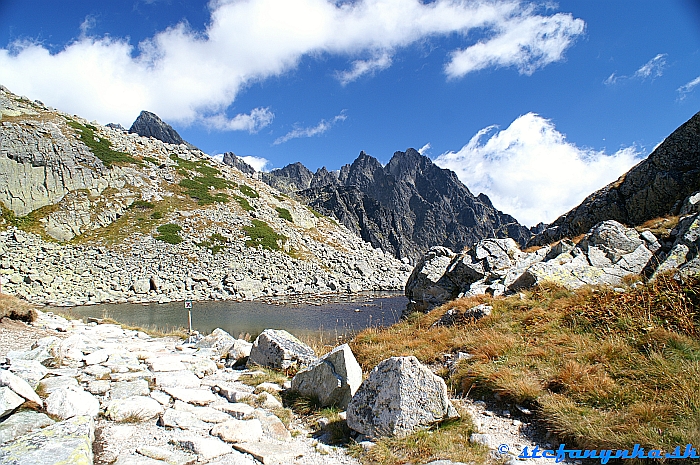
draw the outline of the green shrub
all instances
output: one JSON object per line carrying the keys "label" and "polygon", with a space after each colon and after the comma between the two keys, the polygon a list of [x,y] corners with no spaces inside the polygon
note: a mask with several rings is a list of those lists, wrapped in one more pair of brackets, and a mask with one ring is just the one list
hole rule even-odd
{"label": "green shrub", "polygon": [[280,207],[276,207],[276,211],[278,212],[279,217],[286,220],[293,223],[293,219],[289,210],[285,208]]}
{"label": "green shrub", "polygon": [[242,209],[246,211],[250,211],[254,210],[254,207],[250,205],[250,204],[246,199],[236,195],[233,195],[234,200],[238,202]]}
{"label": "green shrub", "polygon": [[254,247],[261,246],[266,249],[271,250],[280,250],[280,242],[286,241],[287,237],[276,232],[265,222],[254,218],[251,226],[244,226],[243,229],[247,234],[249,238],[245,244],[249,247]]}
{"label": "green shrub", "polygon": [[173,244],[180,244],[183,240],[179,233],[183,230],[179,225],[168,223],[157,228],[159,235],[156,236],[155,239],[168,243]]}
{"label": "green shrub", "polygon": [[307,206],[307,208],[315,217],[319,218],[323,217],[323,215],[311,207],[309,206]]}
{"label": "green shrub", "polygon": [[259,193],[254,189],[244,184],[243,184],[239,186],[239,190],[245,195],[251,198],[259,198]]}
{"label": "green shrub", "polygon": [[127,208],[134,209],[151,209],[155,207],[156,206],[152,203],[147,201],[140,200],[136,200]]}
{"label": "green shrub", "polygon": [[151,218],[154,219],[162,219],[164,215],[163,214],[163,213],[159,211],[155,211],[151,214]]}
{"label": "green shrub", "polygon": [[96,157],[102,161],[105,166],[109,168],[114,164],[134,164],[141,165],[142,163],[135,159],[127,153],[115,151],[111,149],[111,142],[106,138],[98,138],[95,134],[96,127],[89,125],[83,125],[75,121],[69,121],[67,124],[79,132],[81,141],[87,146]]}
{"label": "green shrub", "polygon": [[[187,178],[182,180],[179,184],[183,189],[185,194],[197,200],[200,205],[206,205],[216,203],[226,203],[229,199],[228,195],[224,193],[216,193],[212,194],[211,190],[218,190],[236,187],[238,184],[220,177],[221,173],[219,170],[209,165],[206,160],[192,161],[183,159],[172,153],[169,157],[178,164],[177,171]],[[194,174],[193,172],[199,173],[200,175]]]}
{"label": "green shrub", "polygon": [[146,156],[144,156],[142,160],[150,163],[156,166],[160,166],[161,162],[156,159],[152,157]]}

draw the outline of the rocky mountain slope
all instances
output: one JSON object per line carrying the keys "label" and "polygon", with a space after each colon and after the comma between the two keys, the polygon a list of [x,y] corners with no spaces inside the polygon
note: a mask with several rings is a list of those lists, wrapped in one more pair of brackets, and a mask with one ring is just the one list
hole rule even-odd
{"label": "rocky mountain slope", "polygon": [[541,245],[553,242],[565,237],[574,237],[584,233],[601,221],[612,219],[627,225],[639,225],[649,220],[666,215],[678,215],[683,199],[700,189],[700,114],[699,112],[665,139],[647,158],[638,164],[616,181],[590,195],[579,205],[556,220],[530,241],[530,245]]}
{"label": "rocky mountain slope", "polygon": [[339,221],[366,241],[397,257],[414,261],[431,246],[440,245],[460,250],[488,237],[510,237],[523,245],[532,234],[514,218],[495,209],[486,195],[476,197],[459,180],[454,172],[437,167],[431,160],[411,148],[404,152],[396,152],[388,164],[383,166],[374,158],[362,152],[352,164],[343,166],[338,176],[322,168],[313,174],[299,162],[268,173],[262,173],[262,179],[271,186],[296,196],[315,210],[327,215],[335,216]]}
{"label": "rocky mountain slope", "polygon": [[45,107],[0,87],[0,201],[2,205],[0,252],[0,274],[10,281],[2,290],[36,302],[71,305],[92,302],[153,301],[192,299],[242,299],[302,293],[337,292],[402,288],[410,268],[371,246],[343,227],[234,168],[229,167],[184,144],[176,145],[101,125]]}

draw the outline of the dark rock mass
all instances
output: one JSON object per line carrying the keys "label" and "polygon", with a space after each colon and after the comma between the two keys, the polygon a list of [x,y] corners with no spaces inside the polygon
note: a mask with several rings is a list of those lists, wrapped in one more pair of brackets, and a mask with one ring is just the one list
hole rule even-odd
{"label": "dark rock mass", "polygon": [[229,166],[236,168],[240,171],[246,174],[251,174],[251,175],[255,173],[255,169],[245,162],[245,161],[238,157],[232,152],[227,152],[223,154],[223,163]]}
{"label": "dark rock mass", "polygon": [[386,167],[376,159],[362,152],[352,164],[343,166],[337,175],[321,167],[314,175],[299,162],[263,175],[263,180],[273,187],[294,194],[314,209],[326,215],[335,217],[347,227],[372,245],[396,256],[414,261],[432,246],[441,245],[459,251],[489,237],[510,237],[523,245],[532,234],[514,218],[495,209],[486,195],[474,196],[452,171],[440,168],[412,148],[405,152],[396,152]]}
{"label": "dark rock mass", "polygon": [[574,237],[584,233],[596,224],[605,220],[614,220],[627,225],[639,225],[651,219],[667,215],[677,215],[685,198],[700,189],[700,113],[697,113],[669,136],[646,158],[617,180],[587,197],[581,204],[560,217],[529,241],[529,245],[541,245],[553,242],[565,237]]}
{"label": "dark rock mass", "polygon": [[129,133],[135,133],[141,136],[148,137],[152,137],[166,143],[178,145],[183,144],[193,147],[182,139],[180,135],[168,124],[161,120],[156,114],[146,111],[142,111],[129,130]]}

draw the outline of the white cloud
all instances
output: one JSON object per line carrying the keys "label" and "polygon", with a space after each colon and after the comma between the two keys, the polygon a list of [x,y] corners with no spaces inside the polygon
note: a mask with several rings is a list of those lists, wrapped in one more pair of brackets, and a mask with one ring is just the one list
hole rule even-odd
{"label": "white cloud", "polygon": [[392,62],[391,54],[387,51],[384,51],[368,60],[357,60],[353,62],[350,70],[339,72],[336,73],[336,77],[342,85],[345,85],[356,80],[360,77],[366,74],[373,74],[378,71],[384,70],[391,66]]}
{"label": "white cloud", "polygon": [[645,79],[649,77],[658,77],[662,76],[664,67],[666,66],[666,58],[667,54],[658,54],[642,66],[634,73],[634,77]]}
{"label": "white cloud", "polygon": [[[31,96],[63,110],[103,122],[118,122],[128,126],[142,109],[153,111],[166,121],[184,124],[196,122],[209,115],[223,114],[234,101],[238,93],[253,83],[293,70],[304,56],[336,56],[347,57],[370,56],[369,60],[354,61],[347,72],[346,81],[390,65],[392,52],[432,37],[460,36],[463,48],[450,56],[446,71],[449,77],[463,76],[467,72],[491,66],[514,66],[526,75],[553,61],[560,60],[564,51],[583,30],[584,22],[568,14],[536,15],[529,3],[519,0],[484,0],[473,2],[462,0],[358,0],[350,2],[329,0],[211,0],[209,4],[211,18],[204,31],[194,31],[183,21],[138,44],[132,44],[125,38],[87,36],[89,22],[83,29],[85,33],[56,53],[39,43],[14,43],[0,51],[0,83],[17,93]],[[474,43],[481,36],[491,37],[485,42]]]}
{"label": "white cloud", "polygon": [[242,130],[251,133],[256,133],[263,128],[271,124],[274,118],[274,113],[267,108],[258,107],[254,109],[248,114],[239,114],[230,119],[223,114],[202,117],[201,120],[204,125],[212,128],[224,131],[231,131]]}
{"label": "white cloud", "polygon": [[451,52],[451,62],[444,68],[450,78],[459,78],[471,72],[491,67],[516,67],[521,74],[531,75],[539,68],[563,59],[564,52],[571,44],[575,37],[583,33],[585,26],[584,20],[575,19],[569,14],[558,13],[552,16],[525,15],[512,18],[499,25],[499,30],[493,38],[480,42],[465,49]]}
{"label": "white cloud", "polygon": [[[604,84],[607,85],[612,85],[616,84],[619,79],[621,78],[620,76],[616,76],[616,73],[613,72],[608,78],[603,81]],[[624,78],[624,76],[621,77]]]}
{"label": "white cloud", "polygon": [[262,171],[270,164],[269,160],[262,157],[250,156],[239,157],[245,162],[252,167],[257,171]]}
{"label": "white cloud", "polygon": [[425,155],[427,151],[431,148],[431,144],[430,143],[426,143],[425,145],[421,147],[418,151],[421,155]]}
{"label": "white cloud", "polygon": [[345,114],[345,109],[341,113],[329,121],[322,119],[316,126],[303,128],[301,127],[296,127],[285,135],[278,138],[273,142],[274,145],[278,145],[286,142],[292,139],[317,136],[329,130],[339,121],[344,121],[347,117]]}
{"label": "white cloud", "polygon": [[440,155],[435,161],[438,166],[455,171],[460,179],[476,194],[485,192],[497,208],[516,217],[522,223],[530,226],[542,222],[548,223],[577,205],[589,194],[615,180],[639,161],[640,154],[632,147],[622,149],[613,154],[578,147],[566,140],[564,135],[557,131],[551,121],[533,113],[529,113],[518,118],[505,130],[497,131],[495,125],[482,129],[461,150]]}
{"label": "white cloud", "polygon": [[686,95],[694,90],[695,87],[700,84],[700,76],[698,76],[698,77],[694,79],[682,86],[677,89],[679,93],[679,99],[681,100],[685,99]]}

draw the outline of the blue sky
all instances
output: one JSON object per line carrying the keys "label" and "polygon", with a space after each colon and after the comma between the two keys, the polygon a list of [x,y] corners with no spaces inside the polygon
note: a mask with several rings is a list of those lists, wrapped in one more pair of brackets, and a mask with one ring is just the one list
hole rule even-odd
{"label": "blue sky", "polygon": [[265,159],[265,170],[300,160],[312,170],[324,166],[332,170],[352,161],[363,150],[386,163],[395,151],[415,147],[444,167],[453,168],[474,193],[487,192],[496,206],[527,224],[551,221],[581,201],[588,193],[616,179],[700,109],[700,8],[696,1],[562,1],[558,3],[518,1],[316,0],[179,1],[175,0],[84,1],[0,0],[0,82],[12,91],[101,123],[118,122],[128,127],[142,109],[153,111],[174,126],[184,138],[212,155],[228,152]]}

